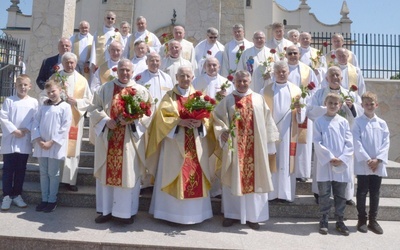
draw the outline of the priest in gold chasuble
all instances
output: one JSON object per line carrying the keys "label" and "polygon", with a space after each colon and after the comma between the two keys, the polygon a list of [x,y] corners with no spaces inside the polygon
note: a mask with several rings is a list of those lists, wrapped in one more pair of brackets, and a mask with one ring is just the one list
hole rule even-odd
{"label": "priest in gold chasuble", "polygon": [[216,107],[213,113],[214,131],[222,151],[221,159],[222,159],[221,173],[222,189],[222,204],[224,216],[223,227],[231,226],[235,220],[239,220],[243,224],[247,224],[254,229],[259,229],[259,222],[269,220],[268,195],[273,189],[269,164],[269,155],[273,156],[275,153],[275,143],[279,138],[279,132],[272,118],[271,113],[266,103],[261,95],[252,91],[249,87],[251,83],[251,76],[249,72],[241,70],[235,73],[235,90],[229,95],[224,98]]}
{"label": "priest in gold chasuble", "polygon": [[96,218],[95,223],[104,223],[111,219],[116,219],[128,224],[133,223],[133,217],[138,211],[140,184],[141,175],[144,174],[145,158],[145,134],[151,118],[148,113],[140,118],[126,119],[126,108],[122,112],[119,107],[126,107],[121,105],[123,93],[128,93],[141,102],[139,106],[142,106],[142,102],[152,102],[152,99],[147,89],[132,80],[133,70],[133,65],[131,61],[127,59],[122,59],[118,64],[118,78],[104,84],[100,88],[94,95],[93,104],[91,108],[90,118],[96,134],[95,149],[95,158],[94,175],[96,178],[96,209],[101,215]]}
{"label": "priest in gold chasuble", "polygon": [[210,184],[209,158],[214,150],[214,135],[208,118],[198,119],[184,119],[182,114],[187,98],[195,92],[192,85],[193,73],[191,66],[181,66],[178,70],[176,77],[178,84],[164,96],[159,105],[150,127],[149,140],[146,154],[149,162],[154,162],[155,169],[149,169],[151,174],[156,172],[154,188],[150,209],[150,213],[156,218],[182,224],[192,224],[199,223],[212,217],[211,201],[209,196]]}

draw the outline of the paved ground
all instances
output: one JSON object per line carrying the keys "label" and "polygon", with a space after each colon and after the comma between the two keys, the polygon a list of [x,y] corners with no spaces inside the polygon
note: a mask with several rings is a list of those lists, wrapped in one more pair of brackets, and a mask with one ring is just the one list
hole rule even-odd
{"label": "paved ground", "polygon": [[[230,249],[342,249],[399,249],[400,243],[399,231],[400,227],[400,222],[381,221],[381,225],[385,232],[382,236],[370,232],[363,234],[356,231],[356,221],[350,220],[346,222],[351,232],[350,236],[341,236],[334,230],[334,222],[330,223],[329,234],[325,236],[318,233],[318,223],[312,219],[272,218],[260,227],[260,231],[255,231],[244,225],[236,224],[230,228],[221,227],[222,217],[218,216],[197,225],[184,225],[172,226],[163,221],[155,220],[148,214],[144,212],[139,212],[133,225],[124,225],[113,222],[102,224],[94,224],[94,219],[97,215],[93,209],[83,208],[58,207],[54,212],[47,214],[34,211],[34,206],[23,209],[12,206],[9,212],[0,212],[0,249],[19,249],[24,246],[21,238],[40,238],[50,242],[64,241],[64,247],[88,249],[90,245],[98,248],[102,246],[116,244],[114,249],[132,244],[139,248],[183,248]],[[36,249],[34,244],[27,242],[24,248]],[[14,246],[4,248],[4,243]],[[18,237],[18,241],[10,237]],[[15,242],[22,242],[16,246]]]}

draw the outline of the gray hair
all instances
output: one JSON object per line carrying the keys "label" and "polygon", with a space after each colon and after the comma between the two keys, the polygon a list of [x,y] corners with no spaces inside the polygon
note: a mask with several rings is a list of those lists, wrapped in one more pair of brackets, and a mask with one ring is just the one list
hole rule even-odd
{"label": "gray hair", "polygon": [[239,23],[235,24],[234,24],[232,28],[233,29],[244,29],[243,25]]}
{"label": "gray hair", "polygon": [[235,76],[234,74],[235,79],[240,76],[242,76],[249,77],[251,80],[251,76],[250,72],[249,72],[245,70],[238,70],[240,71],[236,71]]}
{"label": "gray hair", "polygon": [[123,64],[129,64],[132,71],[134,70],[133,64],[132,61],[126,58],[121,59],[118,63],[118,68],[122,67]]}
{"label": "gray hair", "polygon": [[78,61],[77,57],[74,53],[70,52],[66,52],[62,55],[61,60],[63,63],[65,59],[66,60],[72,59],[76,62]]}
{"label": "gray hair", "polygon": [[287,32],[288,37],[289,37],[293,34],[297,34],[297,36],[300,36],[300,32],[298,30],[294,29],[290,30]]}
{"label": "gray hair", "polygon": [[218,35],[219,33],[218,29],[217,29],[213,27],[209,27],[207,30],[207,34],[209,34]]}
{"label": "gray hair", "polygon": [[285,68],[289,70],[289,69],[288,65],[286,61],[282,61],[280,60],[274,63],[274,71],[278,71],[276,70],[281,69]]}

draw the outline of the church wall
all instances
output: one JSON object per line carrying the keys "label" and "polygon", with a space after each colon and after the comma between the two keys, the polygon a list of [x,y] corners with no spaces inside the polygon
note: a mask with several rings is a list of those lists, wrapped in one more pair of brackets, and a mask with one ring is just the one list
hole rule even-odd
{"label": "church wall", "polygon": [[260,30],[266,33],[266,26],[272,23],[273,17],[272,0],[252,0],[252,7],[245,7],[244,11],[245,15],[245,36],[248,40],[252,41],[253,33]]}

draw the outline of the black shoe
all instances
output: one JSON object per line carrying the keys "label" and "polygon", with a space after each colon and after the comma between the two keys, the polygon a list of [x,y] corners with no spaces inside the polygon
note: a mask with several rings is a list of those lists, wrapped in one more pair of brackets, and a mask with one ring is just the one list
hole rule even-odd
{"label": "black shoe", "polygon": [[375,219],[371,219],[369,220],[368,229],[377,234],[383,234],[383,230],[376,220]]}
{"label": "black shoe", "polygon": [[77,192],[78,191],[78,187],[75,185],[74,185],[67,184],[65,185],[68,191]]}
{"label": "black shoe", "polygon": [[354,201],[350,199],[351,200],[347,200],[346,203],[346,205],[353,206],[355,206],[356,205]]}
{"label": "black shoe", "polygon": [[368,230],[366,222],[366,219],[359,219],[357,225],[357,229],[358,231],[363,233],[367,233]]}
{"label": "black shoe", "polygon": [[345,236],[348,236],[349,235],[349,231],[347,227],[345,226],[344,222],[340,221],[336,222],[336,230],[341,234]]}
{"label": "black shoe", "polygon": [[112,218],[113,220],[123,224],[133,224],[134,222],[134,216],[132,216],[129,218],[121,218],[112,216]]}
{"label": "black shoe", "polygon": [[110,214],[106,215],[102,215],[102,214],[95,218],[95,223],[104,223],[111,220],[112,218],[111,212]]}
{"label": "black shoe", "polygon": [[328,233],[328,221],[321,220],[319,224],[319,233],[323,235],[327,235]]}
{"label": "black shoe", "polygon": [[314,196],[316,204],[319,204],[319,194],[314,193]]}
{"label": "black shoe", "polygon": [[298,182],[302,182],[303,183],[307,182],[307,178],[296,178],[297,183]]}
{"label": "black shoe", "polygon": [[291,201],[283,199],[278,199],[278,202],[284,204],[289,204],[294,202],[292,201]]}
{"label": "black shoe", "polygon": [[48,202],[41,202],[40,204],[36,206],[36,211],[41,212],[45,209],[44,208],[48,205]]}
{"label": "black shoe", "polygon": [[222,225],[224,227],[230,227],[234,224],[234,220],[229,218],[224,218]]}
{"label": "black shoe", "polygon": [[56,202],[52,203],[49,202],[45,208],[44,207],[43,212],[48,213],[49,213],[55,210],[57,206],[57,203]]}
{"label": "black shoe", "polygon": [[272,204],[280,202],[279,201],[279,199],[277,198],[275,199],[267,201]]}
{"label": "black shoe", "polygon": [[247,222],[247,224],[251,229],[255,230],[259,230],[260,226],[259,223]]}

